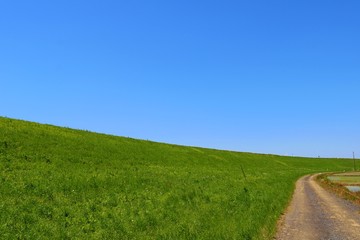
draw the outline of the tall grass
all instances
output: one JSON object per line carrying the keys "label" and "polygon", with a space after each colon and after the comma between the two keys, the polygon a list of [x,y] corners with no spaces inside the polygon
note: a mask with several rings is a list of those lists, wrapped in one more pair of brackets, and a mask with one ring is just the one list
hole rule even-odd
{"label": "tall grass", "polygon": [[[88,239],[270,239],[274,234],[276,222],[290,199],[296,179],[305,174],[316,172],[329,171],[351,170],[352,162],[348,160],[300,158],[233,152],[191,147],[186,147],[100,134],[4,118],[0,118],[0,238],[5,239],[71,239],[75,238]],[[247,175],[245,180],[241,167]]]}

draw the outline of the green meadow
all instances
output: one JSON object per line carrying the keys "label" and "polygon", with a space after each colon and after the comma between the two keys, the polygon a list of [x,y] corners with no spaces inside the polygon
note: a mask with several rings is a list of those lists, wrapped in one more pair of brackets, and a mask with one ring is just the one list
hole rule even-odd
{"label": "green meadow", "polygon": [[7,239],[256,239],[271,239],[276,229],[276,223],[290,200],[296,180],[302,175],[318,172],[352,170],[352,161],[343,159],[316,159],[245,153],[173,145],[113,136],[4,118],[0,118],[0,239]]}

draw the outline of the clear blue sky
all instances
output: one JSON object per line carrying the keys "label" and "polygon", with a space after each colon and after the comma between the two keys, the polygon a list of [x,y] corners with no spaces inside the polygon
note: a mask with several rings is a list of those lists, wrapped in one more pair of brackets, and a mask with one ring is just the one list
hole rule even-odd
{"label": "clear blue sky", "polygon": [[0,115],[27,120],[163,142],[234,150],[288,155],[350,157],[353,151],[360,153],[360,1],[309,0],[301,1],[276,0],[248,1],[155,1],[91,1],[87,0],[69,1],[0,1],[0,75],[1,86],[0,105]]}

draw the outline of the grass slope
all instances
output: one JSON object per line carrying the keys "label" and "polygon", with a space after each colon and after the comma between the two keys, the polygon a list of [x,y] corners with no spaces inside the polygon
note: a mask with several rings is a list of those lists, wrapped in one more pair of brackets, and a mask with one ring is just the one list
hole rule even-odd
{"label": "grass slope", "polygon": [[[5,118],[0,118],[0,236],[4,239],[47,239],[51,238],[114,239],[270,239],[274,233],[277,220],[290,199],[296,179],[302,175],[315,172],[351,170],[352,161],[346,160],[297,158],[234,152],[172,145],[112,136],[33,123]],[[245,170],[247,180],[243,176],[241,167]]]}

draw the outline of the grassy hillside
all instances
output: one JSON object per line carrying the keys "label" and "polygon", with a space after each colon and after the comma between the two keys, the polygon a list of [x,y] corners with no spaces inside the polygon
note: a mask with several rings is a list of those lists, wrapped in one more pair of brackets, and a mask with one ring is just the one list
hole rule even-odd
{"label": "grassy hillside", "polygon": [[[291,196],[295,180],[302,175],[313,172],[351,170],[352,162],[347,160],[297,158],[234,152],[170,145],[63,128],[4,118],[0,118],[0,233],[1,239],[47,239],[51,238],[114,239],[270,239],[275,229],[276,222]],[[243,168],[246,175],[245,179],[240,168]]]}

